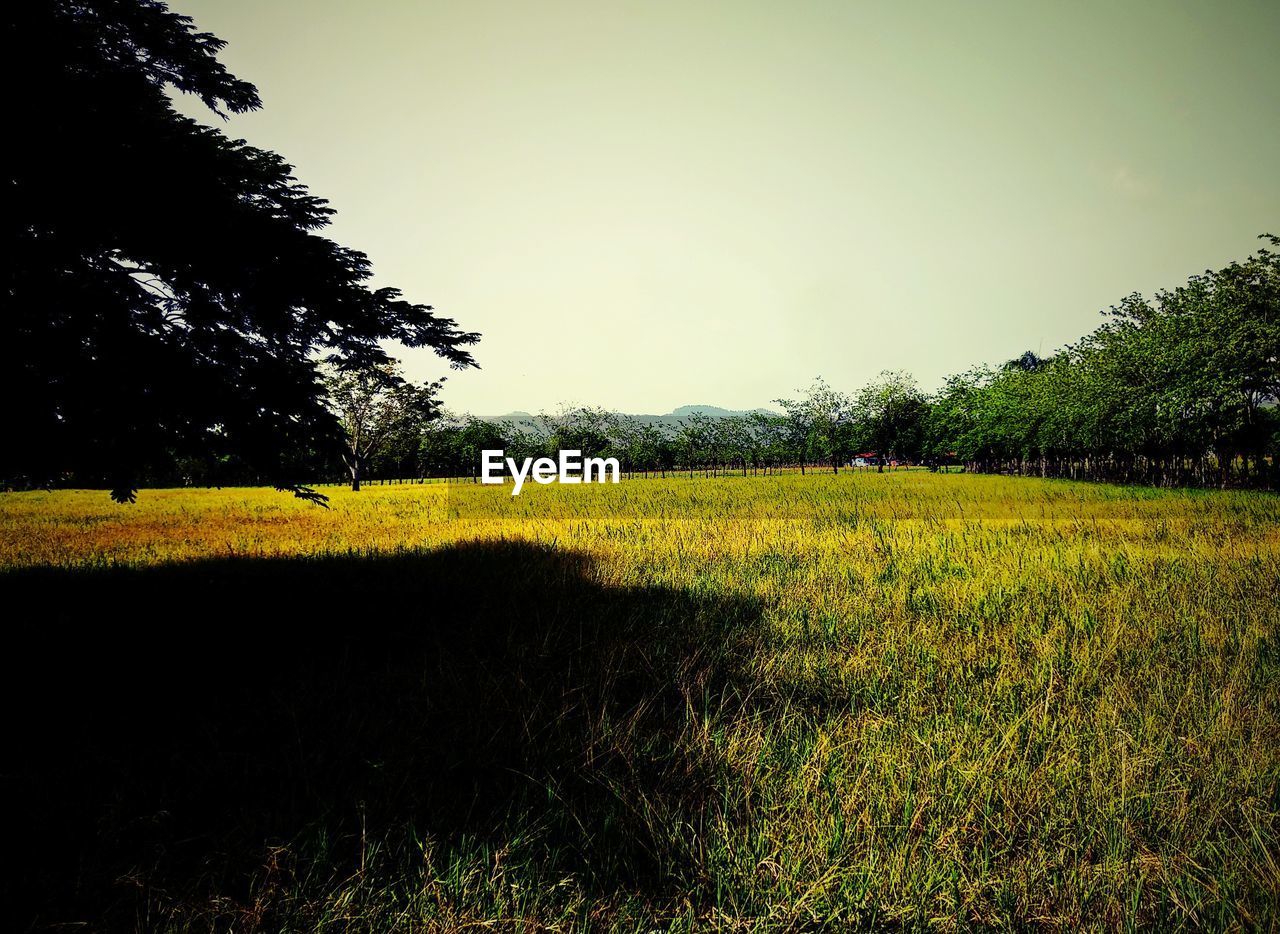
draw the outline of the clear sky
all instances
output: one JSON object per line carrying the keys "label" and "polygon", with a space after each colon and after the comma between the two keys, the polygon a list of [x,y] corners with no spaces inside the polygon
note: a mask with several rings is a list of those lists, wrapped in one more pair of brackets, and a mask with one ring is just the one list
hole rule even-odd
{"label": "clear sky", "polygon": [[[262,92],[264,110],[230,119],[226,132],[282,154],[307,184],[339,211],[329,236],[370,254],[380,285],[395,285],[485,336],[475,351],[482,370],[450,375],[445,404],[485,415],[581,402],[636,412],[663,412],[683,403],[752,408],[822,377],[851,391],[883,369],[909,369],[930,389],[948,373],[1066,344],[1098,325],[1098,311],[1134,290],[1149,292],[1253,251],[1261,232],[1280,229],[1280,3],[778,2],[355,2],[330,0],[173,0],[172,6],[230,43],[221,59]],[[424,379],[446,371],[428,351],[406,354],[409,374]]]}

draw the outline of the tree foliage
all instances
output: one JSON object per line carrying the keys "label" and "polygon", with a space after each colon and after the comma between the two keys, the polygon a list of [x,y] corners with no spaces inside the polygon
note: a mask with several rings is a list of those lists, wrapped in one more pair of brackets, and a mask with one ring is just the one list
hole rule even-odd
{"label": "tree foliage", "polygon": [[905,372],[883,371],[878,378],[865,386],[858,394],[856,400],[856,419],[862,444],[878,454],[878,469],[883,470],[885,460],[915,461],[920,459],[924,444],[924,430],[928,409],[928,402],[911,375]]}
{"label": "tree foliage", "polygon": [[238,464],[258,478],[292,487],[303,459],[341,443],[341,426],[327,407],[318,363],[324,358],[367,369],[388,363],[382,341],[433,349],[455,367],[473,365],[467,347],[478,338],[391,288],[373,288],[368,257],[320,235],[333,211],[296,180],[284,159],[176,113],[168,93],[193,94],[219,116],[258,108],[256,88],[226,71],[216,58],[224,43],[153,0],[49,0],[11,5],[6,16],[6,47],[18,56],[24,87],[10,98],[10,121],[19,142],[6,148],[5,311],[0,333],[12,363],[2,369],[0,390],[16,404],[0,471],[11,482],[108,484],[117,498],[131,498],[140,478],[168,472],[181,460]]}
{"label": "tree foliage", "polygon": [[415,444],[428,423],[439,415],[438,394],[442,381],[418,385],[405,380],[396,366],[390,364],[356,369],[334,369],[326,377],[330,408],[337,414],[345,439],[342,458],[350,474],[352,490],[358,492],[369,461],[390,448]]}
{"label": "tree foliage", "polygon": [[[1185,285],[1160,292],[1151,300],[1134,293],[1106,312],[1104,324],[1082,340],[1043,361],[1028,354],[998,369],[976,370],[948,381],[933,403],[929,421],[932,449],[949,447],[976,469],[1146,483],[1220,485],[1235,483],[1274,486],[1277,424],[1275,403],[1280,392],[1280,256],[1264,247],[1243,261],[1191,278]],[[1273,247],[1280,241],[1263,237]]]}
{"label": "tree foliage", "polygon": [[788,435],[791,446],[800,456],[801,465],[809,461],[829,464],[834,472],[849,452],[853,438],[852,430],[853,402],[848,396],[831,387],[819,376],[802,395],[796,398],[782,398],[775,401],[786,413]]}
{"label": "tree foliage", "polygon": [[688,416],[675,425],[648,422],[594,408],[574,408],[538,418],[523,430],[491,423],[488,444],[539,456],[565,446],[617,457],[629,471],[705,473],[826,466],[837,470],[856,454],[872,454],[880,470],[887,464],[963,465],[972,470],[1163,484],[1276,486],[1280,387],[1280,256],[1265,247],[1247,259],[1190,279],[1185,285],[1157,293],[1153,300],[1131,294],[1105,313],[1103,325],[1073,345],[1045,357],[1029,351],[996,366],[979,366],[952,376],[930,396],[905,372],[886,371],[850,396],[820,380],[792,398],[776,400],[782,413],[758,412],[730,417]]}

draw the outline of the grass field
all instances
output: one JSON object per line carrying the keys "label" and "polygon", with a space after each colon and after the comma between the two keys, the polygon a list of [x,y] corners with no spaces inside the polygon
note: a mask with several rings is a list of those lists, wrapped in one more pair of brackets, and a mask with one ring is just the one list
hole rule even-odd
{"label": "grass field", "polygon": [[0,496],[0,565],[6,616],[5,698],[11,726],[3,782],[11,811],[4,902],[39,924],[86,921],[114,928],[623,930],[1034,927],[1275,929],[1280,918],[1280,497],[1260,494],[1156,491],[977,475],[833,475],[633,481],[613,487],[548,487],[396,486],[335,493],[326,511],[268,490],[144,491],[136,506],[114,506],[103,492],[16,493]]}

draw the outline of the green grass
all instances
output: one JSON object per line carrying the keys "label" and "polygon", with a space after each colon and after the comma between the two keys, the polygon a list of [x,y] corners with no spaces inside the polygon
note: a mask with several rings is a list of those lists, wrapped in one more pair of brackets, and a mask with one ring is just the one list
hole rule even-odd
{"label": "green grass", "polygon": [[1035,927],[1273,929],[1280,918],[1280,499],[1265,494],[1156,491],[1033,480],[914,473],[624,481],[616,487],[496,489],[463,485],[394,486],[336,493],[328,511],[265,490],[145,491],[136,507],[116,507],[99,491],[9,494],[0,499],[0,585],[11,615],[5,698],[14,721],[4,782],[15,813],[6,902],[39,924],[80,922],[125,929],[616,930]]}

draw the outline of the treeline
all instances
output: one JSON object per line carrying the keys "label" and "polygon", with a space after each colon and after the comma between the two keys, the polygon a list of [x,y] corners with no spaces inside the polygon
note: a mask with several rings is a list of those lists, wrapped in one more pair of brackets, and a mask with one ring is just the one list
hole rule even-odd
{"label": "treeline", "polygon": [[[973,469],[1163,485],[1277,486],[1277,398],[1280,393],[1280,256],[1264,248],[1244,261],[1192,278],[1187,284],[1147,300],[1135,293],[1108,312],[1104,324],[1081,341],[1044,360],[1029,354],[998,369],[982,369],[949,379],[931,403],[931,436],[935,445],[951,446]],[[1273,247],[1280,239],[1266,236]]]}
{"label": "treeline", "polygon": [[781,470],[838,470],[875,441],[882,450],[872,462],[881,467],[922,462],[927,399],[907,374],[885,374],[855,399],[833,390],[821,379],[797,399],[777,400],[783,413],[762,411],[730,416],[695,414],[668,424],[593,407],[576,407],[512,423],[444,413],[422,424],[417,432],[402,433],[368,461],[365,477],[473,477],[478,472],[482,450],[499,448],[518,461],[526,457],[554,456],[561,449],[576,449],[588,456],[615,457],[626,475],[757,473]]}
{"label": "treeline", "polygon": [[[974,471],[1165,485],[1280,487],[1280,255],[1265,248],[1247,259],[1196,277],[1149,300],[1135,293],[1107,312],[1101,326],[1075,344],[1043,359],[1029,352],[1002,365],[981,367],[949,378],[938,392],[925,393],[907,372],[886,372],[854,393],[841,392],[821,379],[792,397],[773,400],[774,410],[724,417],[697,414],[669,424],[584,406],[513,422],[451,414],[439,406],[440,382],[415,387],[390,366],[328,373],[328,400],[347,438],[346,449],[292,449],[287,472],[303,481],[358,483],[372,479],[476,476],[484,449],[501,449],[518,460],[576,448],[588,456],[616,457],[626,474],[703,474],[838,470],[855,462],[881,471],[898,465],[955,466]],[[219,485],[273,482],[234,458],[177,458],[145,478],[149,485]],[[93,485],[94,476],[66,475],[68,485]]]}
{"label": "treeline", "polygon": [[1244,261],[1196,277],[1149,300],[1135,293],[1105,313],[1105,323],[1077,343],[1045,358],[1027,353],[1000,366],[981,367],[949,378],[938,392],[926,395],[909,374],[889,371],[850,395],[820,380],[795,397],[775,400],[778,411],[727,417],[693,416],[669,426],[587,406],[512,424],[438,412],[411,431],[400,431],[368,460],[369,476],[473,476],[483,449],[500,447],[513,457],[552,455],[560,448],[575,448],[594,456],[615,456],[627,473],[767,472],[778,469],[839,469],[861,456],[878,470],[898,464],[957,465],[976,471],[1167,485],[1277,487],[1280,434],[1280,255],[1264,248]]}

